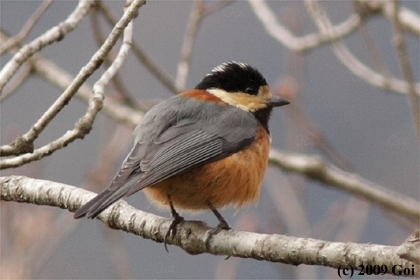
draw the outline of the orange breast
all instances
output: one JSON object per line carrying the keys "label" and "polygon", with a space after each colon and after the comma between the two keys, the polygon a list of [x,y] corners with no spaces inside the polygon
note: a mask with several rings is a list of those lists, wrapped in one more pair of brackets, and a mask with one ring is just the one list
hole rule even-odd
{"label": "orange breast", "polygon": [[199,210],[208,209],[208,203],[211,203],[214,207],[219,208],[232,204],[238,207],[254,202],[259,196],[260,190],[267,166],[270,146],[270,139],[266,130],[260,127],[256,141],[248,148],[223,159],[179,174],[165,180],[153,186],[148,187],[144,189],[148,197],[159,205],[169,205],[168,195],[169,195],[176,209],[195,210]]}

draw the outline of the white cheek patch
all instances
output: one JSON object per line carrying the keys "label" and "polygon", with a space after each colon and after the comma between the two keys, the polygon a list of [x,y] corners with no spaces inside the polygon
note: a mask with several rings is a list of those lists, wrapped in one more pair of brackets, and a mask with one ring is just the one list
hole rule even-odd
{"label": "white cheek patch", "polygon": [[229,96],[229,93],[224,90],[216,88],[210,88],[212,89],[207,89],[207,93],[208,92],[215,96],[219,98],[224,102],[228,104],[239,108],[245,111],[249,111],[249,108],[237,102]]}

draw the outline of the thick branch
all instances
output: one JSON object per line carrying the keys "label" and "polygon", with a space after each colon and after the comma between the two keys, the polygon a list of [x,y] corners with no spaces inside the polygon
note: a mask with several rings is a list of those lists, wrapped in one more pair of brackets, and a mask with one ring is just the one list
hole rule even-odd
{"label": "thick branch", "polygon": [[413,262],[417,264],[420,264],[420,231],[418,228],[399,248],[397,252],[398,253],[400,257]]}
{"label": "thick branch", "polygon": [[[400,265],[404,268],[414,268],[417,277],[420,267],[398,256],[399,246],[387,246],[372,244],[365,244],[330,242],[320,240],[273,234],[272,235],[238,231],[234,230],[223,231],[209,239],[210,228],[202,222],[190,221],[181,223],[175,237],[168,240],[169,244],[177,245],[190,254],[210,253],[216,255],[224,255],[297,265],[303,264],[312,265],[320,265],[335,268],[351,266],[356,269],[360,265],[385,265],[388,269],[387,273],[392,274],[391,268],[396,265]],[[0,177],[1,200],[52,206],[68,209],[72,212],[93,197],[93,193],[74,187],[58,183],[19,176],[11,176],[9,177]],[[161,243],[169,226],[171,220],[137,210],[123,202],[119,201],[99,215],[99,219],[109,227],[115,229],[120,229]]]}

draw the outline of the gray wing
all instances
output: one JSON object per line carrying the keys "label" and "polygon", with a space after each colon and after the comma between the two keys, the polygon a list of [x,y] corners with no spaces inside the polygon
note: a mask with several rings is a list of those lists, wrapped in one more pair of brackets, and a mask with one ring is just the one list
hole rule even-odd
{"label": "gray wing", "polygon": [[[225,106],[214,104],[201,105],[201,103],[194,100],[177,97],[154,107],[146,116],[135,132],[136,136],[135,144],[109,187],[74,213],[76,219],[85,216],[93,218],[121,197],[128,196],[144,188],[155,184],[181,172],[221,159],[247,147],[254,141],[258,128],[258,122],[252,114],[231,106]],[[192,113],[191,108],[196,108]]]}

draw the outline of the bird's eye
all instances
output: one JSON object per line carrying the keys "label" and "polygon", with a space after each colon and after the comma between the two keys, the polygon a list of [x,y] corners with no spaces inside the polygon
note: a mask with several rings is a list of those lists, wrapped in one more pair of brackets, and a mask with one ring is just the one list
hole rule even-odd
{"label": "bird's eye", "polygon": [[250,87],[247,87],[245,90],[245,92],[249,94],[253,94],[254,90],[255,92],[254,88]]}

